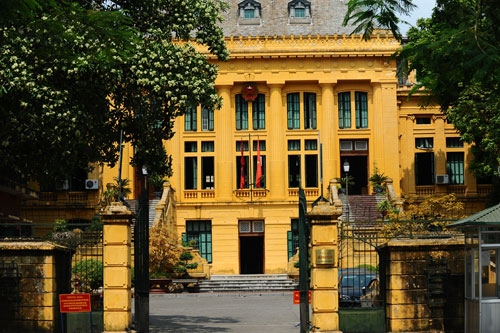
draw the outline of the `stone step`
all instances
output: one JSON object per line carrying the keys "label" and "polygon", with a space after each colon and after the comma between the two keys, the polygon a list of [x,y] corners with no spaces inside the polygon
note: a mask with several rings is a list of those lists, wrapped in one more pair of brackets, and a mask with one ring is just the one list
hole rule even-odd
{"label": "stone step", "polygon": [[282,274],[274,274],[272,275],[218,275],[212,276],[210,280],[204,280],[200,281],[200,292],[254,292],[291,291],[297,289],[298,285],[295,281],[288,279],[286,275]]}

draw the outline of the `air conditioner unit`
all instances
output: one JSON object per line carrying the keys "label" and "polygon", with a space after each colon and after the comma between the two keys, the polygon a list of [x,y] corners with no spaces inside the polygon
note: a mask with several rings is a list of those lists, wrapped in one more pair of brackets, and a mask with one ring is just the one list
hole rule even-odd
{"label": "air conditioner unit", "polygon": [[97,179],[87,179],[85,182],[85,188],[88,190],[96,190],[100,187],[98,187],[99,184]]}
{"label": "air conditioner unit", "polygon": [[449,176],[446,174],[437,174],[436,177],[436,184],[448,184],[449,182]]}
{"label": "air conditioner unit", "polygon": [[64,180],[62,181],[57,181],[56,186],[56,190],[69,190],[69,182],[68,180]]}

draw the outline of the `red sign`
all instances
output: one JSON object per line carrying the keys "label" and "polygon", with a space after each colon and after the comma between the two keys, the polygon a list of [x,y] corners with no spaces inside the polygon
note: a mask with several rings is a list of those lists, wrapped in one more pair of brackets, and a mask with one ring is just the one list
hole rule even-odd
{"label": "red sign", "polygon": [[[300,291],[294,291],[293,294],[293,304],[300,304]],[[310,305],[311,303],[311,292],[309,289],[308,294],[308,301]]]}
{"label": "red sign", "polygon": [[91,305],[90,294],[86,293],[80,294],[59,294],[60,312],[62,313],[85,312],[91,312]]}

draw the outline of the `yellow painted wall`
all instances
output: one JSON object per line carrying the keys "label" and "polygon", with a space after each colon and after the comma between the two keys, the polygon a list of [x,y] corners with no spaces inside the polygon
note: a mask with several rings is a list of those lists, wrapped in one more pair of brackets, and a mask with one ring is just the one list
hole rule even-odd
{"label": "yellow painted wall", "polygon": [[[305,188],[309,205],[322,194],[326,197],[329,179],[345,176],[341,171],[342,159],[360,155],[358,151],[345,152],[340,149],[340,140],[367,141],[366,165],[351,163],[351,170],[358,170],[368,178],[375,168],[392,178],[396,195],[405,197],[429,194],[444,194],[450,191],[459,191],[464,199],[477,198],[475,179],[466,171],[466,184],[457,186],[444,185],[419,187],[415,186],[414,154],[416,137],[433,136],[436,173],[446,173],[446,136],[458,136],[452,126],[446,123],[438,108],[421,109],[417,98],[407,100],[408,88],[397,84],[396,62],[390,57],[399,46],[391,36],[378,35],[368,42],[356,36],[295,36],[226,38],[231,55],[230,61],[220,63],[216,87],[223,100],[222,109],[214,111],[214,131],[202,130],[200,107],[197,112],[198,124],[197,131],[185,131],[183,116],[177,119],[174,126],[175,136],[165,144],[168,153],[173,156],[173,175],[169,180],[176,192],[177,226],[179,236],[186,231],[186,221],[209,220],[212,226],[212,274],[238,274],[240,270],[240,244],[237,221],[248,220],[264,220],[264,273],[285,273],[287,265],[287,233],[291,228],[291,220],[298,217],[298,188],[288,188],[288,155],[301,154],[301,170],[305,168],[304,155],[319,154],[319,150],[309,151],[305,149],[305,140],[317,140],[322,144],[323,180],[318,179],[318,186]],[[266,189],[239,189],[237,161],[241,154],[238,142],[249,139],[266,141],[266,150],[260,153],[266,157]],[[256,85],[259,93],[265,95],[266,129],[253,130],[251,108],[248,113],[249,123],[248,130],[236,130],[235,97],[250,82]],[[301,100],[301,128],[291,130],[287,128],[287,93],[316,93],[317,129],[304,129],[303,105]],[[357,129],[355,125],[354,91],[366,92],[368,96],[368,127]],[[351,107],[352,127],[347,129],[339,128],[338,111],[338,93],[351,92]],[[202,189],[201,157],[214,156],[214,189]],[[185,190],[185,157],[197,157],[198,164],[196,189]],[[421,114],[431,114],[432,123],[428,125],[417,125],[414,120]],[[288,151],[288,140],[301,140],[300,151]],[[213,152],[201,152],[201,143],[212,140],[215,148]],[[185,152],[185,142],[196,142],[197,152]],[[451,150],[465,152],[466,162],[471,159],[468,146]],[[124,160],[123,175],[132,174],[133,170],[127,166],[128,155]],[[363,191],[371,193],[370,183]],[[104,178],[106,183],[111,179],[108,173]],[[252,146],[251,156],[257,155]],[[116,168],[111,176],[116,177]]]}

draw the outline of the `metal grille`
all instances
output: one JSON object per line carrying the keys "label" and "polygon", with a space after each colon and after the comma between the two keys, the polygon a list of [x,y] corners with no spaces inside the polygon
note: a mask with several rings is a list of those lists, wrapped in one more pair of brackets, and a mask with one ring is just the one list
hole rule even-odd
{"label": "metal grille", "polygon": [[239,231],[242,233],[246,233],[251,232],[251,222],[249,221],[240,221],[239,224]]}
{"label": "metal grille", "polygon": [[13,262],[7,262],[1,261],[0,264],[0,321],[3,322],[15,319],[17,315],[20,297],[19,292],[19,287],[20,277],[17,264]]}

